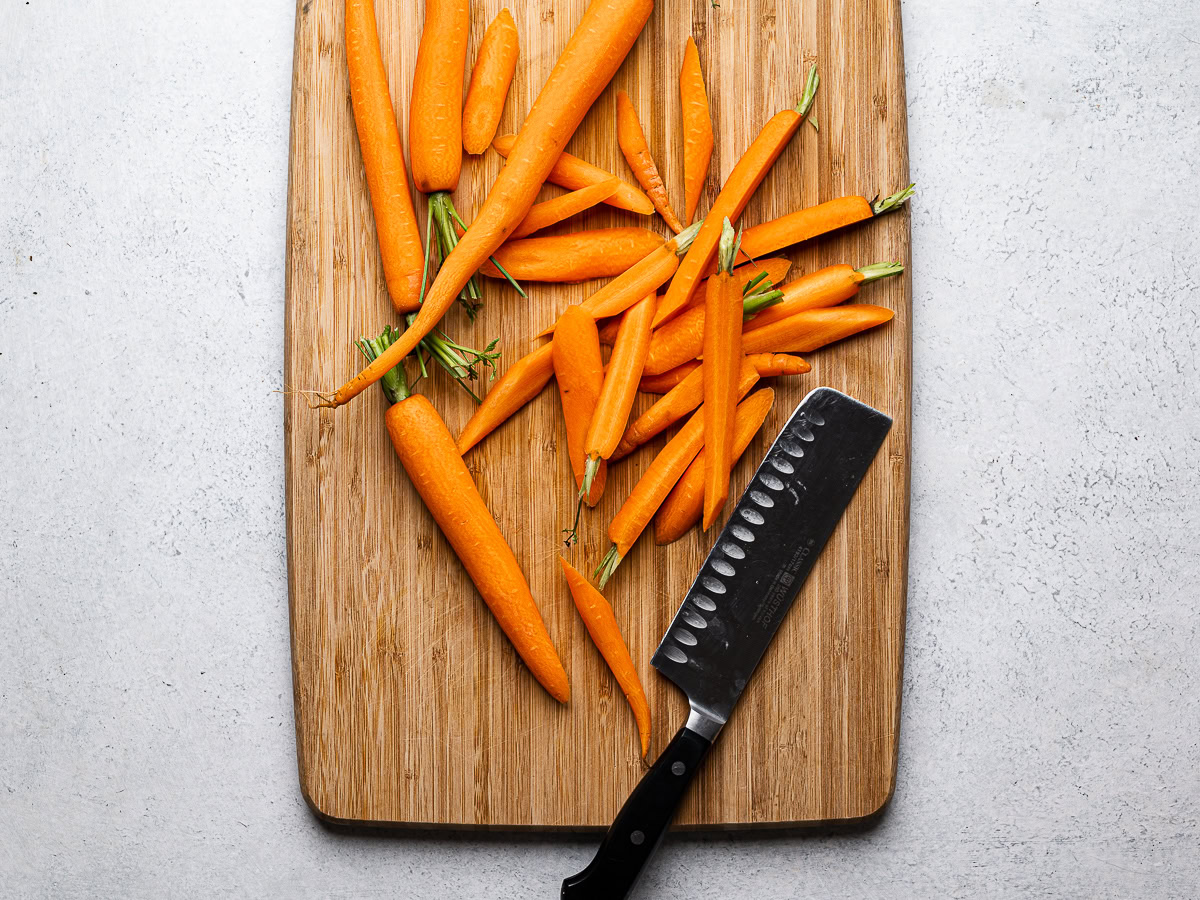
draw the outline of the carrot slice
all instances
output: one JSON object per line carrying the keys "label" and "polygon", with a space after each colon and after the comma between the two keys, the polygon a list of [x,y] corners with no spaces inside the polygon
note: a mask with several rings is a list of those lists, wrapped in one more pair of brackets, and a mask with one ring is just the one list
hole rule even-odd
{"label": "carrot slice", "polygon": [[539,393],[546,385],[554,374],[553,361],[553,343],[548,343],[529,353],[510,366],[488,392],[458,437],[457,444],[459,453],[463,455]]}
{"label": "carrot slice", "polygon": [[651,718],[646,696],[625,642],[622,637],[611,606],[601,593],[564,559],[559,558],[574,602],[591,638],[623,691],[634,715],[638,730],[642,758],[647,755],[649,748]]}
{"label": "carrot slice", "polygon": [[[577,488],[582,487],[585,468],[585,442],[604,380],[604,368],[596,325],[591,316],[576,305],[568,308],[560,318],[553,343],[553,361],[565,426],[568,453]],[[594,507],[603,493],[607,464],[602,460],[586,498],[587,505]]]}
{"label": "carrot slice", "polygon": [[685,197],[685,222],[690,225],[694,217],[705,182],[713,149],[713,131],[710,110],[697,48],[694,40],[689,36],[687,40],[679,79],[682,108],[683,134],[683,154]]}
{"label": "carrot slice", "polygon": [[671,208],[665,185],[652,156],[643,130],[628,94],[624,91],[619,91],[617,97],[617,132],[618,144],[636,178],[668,226],[677,234],[684,228]]}
{"label": "carrot slice", "polygon": [[462,110],[462,133],[463,149],[469,154],[476,155],[484,153],[495,135],[504,107],[519,54],[519,38],[515,23],[508,9],[504,8],[497,14],[486,30],[478,51]]}
{"label": "carrot slice", "polygon": [[[493,254],[497,263],[516,280],[569,283],[621,275],[662,245],[664,241],[660,234],[646,229],[631,227],[623,227],[580,231],[545,237],[532,237],[506,243]],[[493,278],[504,278],[503,274],[492,263],[485,263],[479,268],[483,274]]]}
{"label": "carrot slice", "polygon": [[580,213],[604,201],[616,191],[620,182],[614,178],[609,181],[597,183],[534,205],[523,221],[517,226],[509,237],[510,242],[527,236]]}

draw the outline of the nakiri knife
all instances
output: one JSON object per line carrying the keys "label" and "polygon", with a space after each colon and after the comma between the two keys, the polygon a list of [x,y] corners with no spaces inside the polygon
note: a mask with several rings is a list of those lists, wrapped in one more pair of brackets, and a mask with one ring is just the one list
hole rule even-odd
{"label": "nakiri knife", "polygon": [[651,664],[686,693],[690,706],[690,716],[623,805],[588,867],[562,882],[562,900],[618,900],[627,896],[663,837],[690,782],[729,717],[755,669],[891,427],[890,417],[838,391],[820,387],[806,396],[774,442],[730,516],[652,658]]}

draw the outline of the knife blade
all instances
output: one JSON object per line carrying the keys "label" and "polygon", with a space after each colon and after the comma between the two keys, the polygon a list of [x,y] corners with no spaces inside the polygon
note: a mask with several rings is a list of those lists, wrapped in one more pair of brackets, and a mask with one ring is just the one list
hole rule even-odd
{"label": "knife blade", "polygon": [[717,539],[652,658],[651,664],[686,693],[690,709],[687,721],[636,787],[618,814],[588,868],[562,882],[562,900],[611,900],[626,897],[660,842],[691,781],[728,718],[891,427],[891,418],[832,388],[818,388],[804,398],[767,453]]}

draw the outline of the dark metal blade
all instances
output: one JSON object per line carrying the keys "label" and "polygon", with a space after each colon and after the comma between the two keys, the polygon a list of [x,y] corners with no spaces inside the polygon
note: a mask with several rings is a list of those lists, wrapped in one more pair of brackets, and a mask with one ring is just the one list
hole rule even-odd
{"label": "dark metal blade", "polygon": [[890,429],[891,418],[835,390],[820,387],[805,397],[766,455],[717,540],[652,659],[652,664],[686,693],[694,712],[688,726],[712,737],[724,724]]}

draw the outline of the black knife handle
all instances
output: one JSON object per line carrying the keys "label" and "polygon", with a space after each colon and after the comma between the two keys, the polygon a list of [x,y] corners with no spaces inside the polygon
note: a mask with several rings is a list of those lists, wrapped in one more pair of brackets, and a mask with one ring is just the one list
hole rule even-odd
{"label": "black knife handle", "polygon": [[687,788],[712,745],[711,741],[685,726],[676,735],[633,791],[615,818],[591,863],[581,872],[564,880],[561,893],[562,900],[618,900],[627,896],[637,882],[644,866],[657,849]]}

